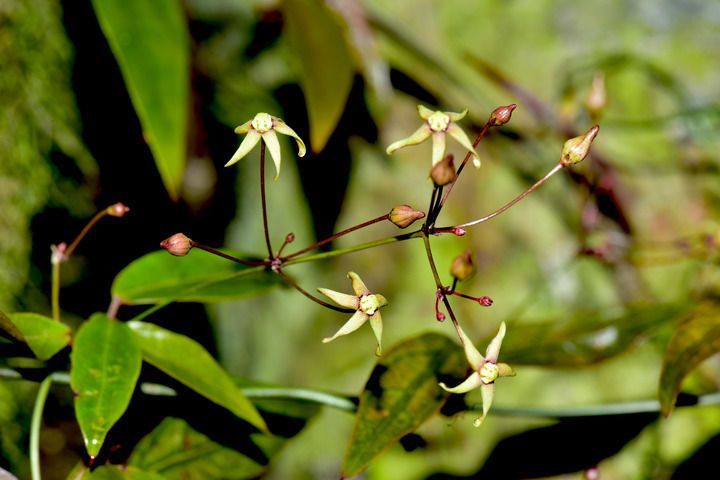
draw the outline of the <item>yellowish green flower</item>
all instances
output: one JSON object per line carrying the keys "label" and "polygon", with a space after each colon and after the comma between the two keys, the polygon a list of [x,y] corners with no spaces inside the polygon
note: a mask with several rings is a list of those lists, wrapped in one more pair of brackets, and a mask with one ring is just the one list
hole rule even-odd
{"label": "yellowish green flower", "polygon": [[318,291],[340,306],[347,308],[356,310],[352,316],[333,336],[323,339],[324,344],[336,339],[337,337],[349,334],[360,328],[368,319],[377,340],[378,345],[376,351],[376,355],[381,356],[381,341],[383,325],[381,315],[379,310],[389,302],[382,295],[371,293],[362,280],[355,272],[348,272],[348,278],[350,278],[355,295],[346,294],[323,288],[318,288]]}
{"label": "yellowish green flower", "polygon": [[235,128],[235,133],[240,134],[247,134],[230,160],[226,163],[225,167],[231,166],[239,161],[251,151],[261,139],[264,141],[276,167],[276,172],[275,180],[279,177],[281,166],[281,152],[279,142],[277,138],[276,132],[293,137],[297,143],[298,149],[298,156],[303,157],[307,151],[304,143],[294,130],[289,127],[282,119],[270,115],[266,113],[257,113],[253,119]]}
{"label": "yellowish green flower", "polygon": [[449,388],[443,383],[439,383],[440,387],[449,392],[458,394],[465,393],[478,387],[481,389],[483,414],[474,420],[474,426],[479,427],[489,411],[494,397],[495,382],[498,378],[516,375],[511,367],[504,363],[498,363],[499,352],[506,332],[506,326],[503,321],[497,334],[487,347],[485,358],[480,353],[458,324],[458,332],[461,338],[467,360],[474,372],[468,378],[456,387]]}
{"label": "yellowish green flower", "polygon": [[465,117],[467,113],[467,109],[460,113],[450,112],[434,111],[422,105],[418,105],[418,114],[425,121],[421,127],[408,137],[393,143],[386,150],[387,154],[391,154],[400,148],[412,145],[416,145],[431,137],[433,145],[432,160],[433,167],[444,158],[446,147],[446,134],[450,135],[472,154],[474,166],[480,168],[480,160],[471,142],[463,130],[455,123]]}

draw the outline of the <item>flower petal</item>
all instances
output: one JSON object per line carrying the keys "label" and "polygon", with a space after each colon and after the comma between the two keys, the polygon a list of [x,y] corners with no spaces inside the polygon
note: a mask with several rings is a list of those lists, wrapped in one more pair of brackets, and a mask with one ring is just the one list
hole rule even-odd
{"label": "flower petal", "polygon": [[270,130],[262,134],[262,138],[267,146],[276,168],[276,177],[275,175],[274,180],[278,179],[280,173],[281,163],[281,154],[280,145],[278,140],[277,135],[274,130]]}
{"label": "flower petal", "polygon": [[483,412],[481,416],[475,419],[473,425],[478,428],[482,423],[487,415],[489,411],[493,401],[495,386],[494,384],[485,384],[481,386],[482,404]]}
{"label": "flower petal", "polygon": [[358,297],[372,293],[365,285],[361,278],[354,272],[348,272],[347,276],[351,279],[352,285],[354,291]]}
{"label": "flower petal", "polygon": [[439,383],[440,387],[449,392],[458,394],[465,393],[482,385],[482,380],[477,372],[473,372],[467,379],[457,386],[452,388],[448,387],[443,382]]}
{"label": "flower petal", "polygon": [[377,340],[378,344],[376,351],[376,356],[381,356],[382,352],[382,342],[381,344],[383,327],[381,315],[378,310],[376,313],[369,317],[369,321],[374,334]]}
{"label": "flower petal", "polygon": [[452,122],[456,122],[462,119],[467,115],[468,111],[467,107],[466,109],[461,112],[444,112],[445,114],[449,116],[449,117]]}
{"label": "flower petal", "polygon": [[294,138],[297,144],[299,157],[304,157],[306,153],[306,147],[303,141],[292,128],[291,128],[281,119],[273,116],[274,122],[275,120],[274,130],[280,133]]}
{"label": "flower petal", "polygon": [[451,123],[447,129],[447,133],[453,137],[457,141],[466,149],[473,155],[473,162],[477,169],[480,165],[479,157],[473,146],[471,142],[463,130],[455,123]]}
{"label": "flower petal", "polygon": [[386,152],[389,155],[395,152],[397,149],[412,145],[416,145],[422,142],[427,139],[431,135],[431,131],[426,122],[422,126],[417,129],[414,133],[407,137],[393,143],[387,147]]}
{"label": "flower petal", "polygon": [[383,295],[379,294],[375,294],[375,296],[377,299],[380,307],[382,307],[388,305],[388,301],[387,300]]}
{"label": "flower petal", "polygon": [[360,311],[356,311],[352,316],[337,332],[336,334],[331,337],[324,338],[322,343],[327,343],[332,341],[340,336],[346,335],[353,332],[359,328],[367,321],[368,317],[366,314]]}
{"label": "flower petal", "polygon": [[445,132],[434,132],[432,136],[432,141],[433,145],[432,152],[432,165],[434,166],[438,163],[443,160],[445,152],[446,146]]}
{"label": "flower petal", "polygon": [[252,119],[235,128],[234,132],[237,134],[246,134],[251,128]]}
{"label": "flower petal", "polygon": [[359,304],[359,300],[357,296],[346,294],[328,289],[322,288],[316,289],[321,293],[329,298],[338,305],[347,308],[358,309]]}
{"label": "flower petal", "polygon": [[482,366],[485,362],[485,360],[478,350],[476,348],[460,326],[461,325],[457,325],[457,330],[462,342],[466,357],[469,364],[473,370],[478,371]]}
{"label": "flower petal", "polygon": [[498,371],[498,377],[508,377],[515,376],[516,374],[510,365],[509,365],[505,363],[497,363]]}
{"label": "flower petal", "polygon": [[225,168],[236,163],[249,153],[255,146],[260,139],[260,134],[254,130],[250,130],[241,143],[239,147],[234,154],[230,160],[225,164]]}
{"label": "flower petal", "polygon": [[424,120],[428,120],[429,118],[435,111],[428,108],[422,105],[418,105],[417,108],[419,116]]}
{"label": "flower petal", "polygon": [[506,327],[505,322],[502,322],[500,326],[499,330],[497,334],[490,343],[487,348],[485,357],[487,362],[497,363],[498,358],[503,339],[506,333]]}

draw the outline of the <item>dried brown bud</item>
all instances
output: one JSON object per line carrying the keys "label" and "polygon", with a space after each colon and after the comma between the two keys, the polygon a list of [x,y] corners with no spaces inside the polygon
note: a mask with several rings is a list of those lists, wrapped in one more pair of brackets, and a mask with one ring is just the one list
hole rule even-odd
{"label": "dried brown bud", "polygon": [[127,206],[120,202],[119,202],[107,207],[106,211],[108,215],[116,217],[122,217],[130,210]]}
{"label": "dried brown bud", "polygon": [[400,228],[406,228],[417,220],[425,217],[425,212],[419,211],[408,205],[400,205],[393,208],[389,214],[389,220],[394,224]]}
{"label": "dried brown bud", "polygon": [[505,106],[501,106],[495,109],[492,113],[489,118],[489,124],[492,126],[501,126],[509,122],[511,118],[512,113],[517,106],[516,104],[512,104]]}
{"label": "dried brown bud", "polygon": [[588,111],[593,118],[597,118],[603,111],[607,103],[607,97],[605,85],[605,78],[603,72],[596,72],[593,77],[591,87],[585,102]]}
{"label": "dried brown bud", "polygon": [[178,256],[185,256],[192,248],[192,240],[180,232],[160,242],[160,246],[168,251],[171,255]]}
{"label": "dried brown bud", "polygon": [[457,175],[454,164],[454,158],[452,154],[447,154],[444,159],[433,166],[430,173],[430,177],[436,186],[444,186],[454,182],[457,178]]}
{"label": "dried brown bud", "polygon": [[563,167],[576,164],[582,161],[588,154],[592,143],[599,131],[599,126],[595,125],[585,134],[568,140],[564,143],[561,156],[560,163]]}
{"label": "dried brown bud", "polygon": [[471,250],[467,250],[455,258],[451,266],[451,275],[459,281],[463,281],[471,277],[475,271],[475,266]]}

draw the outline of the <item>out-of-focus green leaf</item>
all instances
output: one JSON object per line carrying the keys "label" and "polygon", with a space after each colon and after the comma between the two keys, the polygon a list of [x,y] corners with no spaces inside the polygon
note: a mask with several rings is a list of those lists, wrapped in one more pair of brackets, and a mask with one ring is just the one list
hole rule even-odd
{"label": "out-of-focus green leaf", "polygon": [[100,25],[118,62],[132,100],[141,122],[147,140],[164,183],[172,198],[178,199],[184,171],[187,130],[189,94],[189,38],[181,2],[174,0],[93,0],[93,5]]}
{"label": "out-of-focus green leaf", "polygon": [[71,331],[69,327],[62,323],[41,315],[33,313],[14,313],[9,315],[9,318],[21,333],[25,341],[36,356],[41,360],[45,360],[53,356],[71,342]]}
{"label": "out-of-focus green leaf", "polygon": [[625,351],[654,329],[676,319],[687,310],[688,305],[654,305],[656,306],[637,307],[619,317],[613,318],[597,315],[584,315],[560,325],[556,322],[526,325],[513,325],[503,344],[503,360],[513,365],[537,365],[570,367],[594,364],[612,357]]}
{"label": "out-of-focus green leaf", "polygon": [[75,393],[75,411],[88,453],[91,457],[95,457],[101,449],[108,431],[124,413],[131,399],[141,368],[141,354],[132,332],[125,324],[99,313],[94,315],[78,330],[73,346],[70,377],[72,389]]}
{"label": "out-of-focus green leaf", "polygon": [[343,111],[352,85],[354,70],[351,53],[346,40],[340,17],[330,10],[325,3],[317,0],[284,0],[284,16],[287,28],[288,44],[298,58],[301,82],[306,101],[310,123],[310,141],[313,152],[322,150],[333,131]]}
{"label": "out-of-focus green leaf", "polygon": [[142,351],[142,357],[146,361],[210,400],[228,409],[236,415],[262,430],[267,429],[264,421],[253,405],[242,393],[227,373],[201,345],[187,337],[149,323],[134,321],[128,323]]}
{"label": "out-of-focus green leaf", "polygon": [[[127,304],[149,304],[167,301],[182,301],[215,302],[233,300],[261,292],[281,282],[277,276],[260,268],[241,265],[202,251],[192,250],[186,257],[175,257],[164,251],[153,252],[134,261],[119,273],[113,283],[112,294]],[[237,254],[241,258],[248,258]]]}
{"label": "out-of-focus green leaf", "polygon": [[436,334],[426,334],[399,344],[382,357],[373,371],[361,395],[353,433],[343,467],[344,477],[352,477],[361,472],[371,460],[387,447],[397,442],[399,438],[413,431],[438,410],[448,395],[437,385],[441,381],[455,380],[462,377],[467,367],[460,346],[444,336]]}
{"label": "out-of-focus green leaf", "polygon": [[662,414],[666,416],[671,413],[685,377],[697,367],[703,360],[720,351],[720,303],[705,303],[698,306],[690,315],[688,319],[679,325],[670,341],[664,357],[659,384],[659,398]]}
{"label": "out-of-focus green leaf", "polygon": [[142,470],[132,466],[122,466],[108,465],[99,467],[91,472],[88,468],[81,464],[77,467],[68,475],[67,480],[163,480],[166,478],[156,473]]}

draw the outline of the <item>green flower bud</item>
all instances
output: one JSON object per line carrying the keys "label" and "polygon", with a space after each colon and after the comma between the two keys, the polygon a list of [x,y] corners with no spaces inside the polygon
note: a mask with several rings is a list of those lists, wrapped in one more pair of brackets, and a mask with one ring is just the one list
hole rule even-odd
{"label": "green flower bud", "polygon": [[582,161],[588,154],[592,143],[599,131],[599,126],[595,125],[585,134],[568,140],[564,143],[561,156],[560,163],[563,167],[576,164]]}

